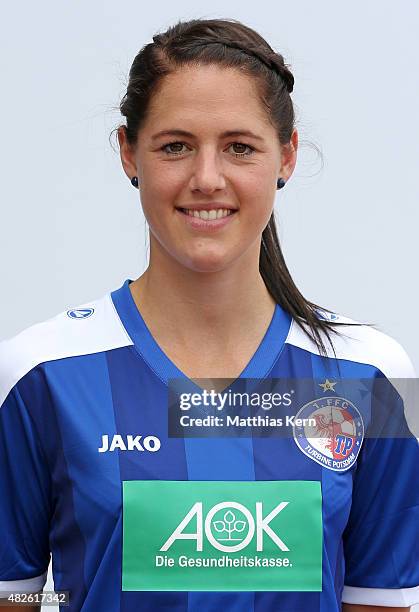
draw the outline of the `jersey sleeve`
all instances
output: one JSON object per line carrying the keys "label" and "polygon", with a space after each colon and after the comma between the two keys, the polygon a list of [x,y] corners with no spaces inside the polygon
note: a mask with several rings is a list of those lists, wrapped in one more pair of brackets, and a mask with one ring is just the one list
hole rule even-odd
{"label": "jersey sleeve", "polygon": [[352,604],[395,607],[409,606],[419,602],[419,491],[418,480],[419,458],[419,443],[406,423],[404,401],[388,380],[383,377],[380,381],[379,391],[373,400],[372,414],[377,416],[372,436],[365,436],[353,482],[352,504],[348,523],[343,536],[345,563],[345,580],[342,598],[343,602]]}
{"label": "jersey sleeve", "polygon": [[19,392],[17,384],[11,390],[0,407],[0,591],[0,598],[6,597],[12,592],[38,592],[45,586],[50,556],[49,547],[49,532],[51,488],[49,469],[40,442],[35,425]]}

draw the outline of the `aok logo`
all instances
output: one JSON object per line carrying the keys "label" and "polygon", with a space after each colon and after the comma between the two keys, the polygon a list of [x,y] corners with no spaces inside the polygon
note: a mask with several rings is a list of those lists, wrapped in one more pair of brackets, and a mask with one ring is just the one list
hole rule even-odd
{"label": "aok logo", "polygon": [[102,446],[98,448],[98,453],[108,452],[112,452],[116,449],[124,451],[144,451],[155,452],[159,450],[161,446],[161,442],[158,437],[151,435],[143,438],[142,435],[130,435],[124,436],[117,434],[112,436],[111,442],[108,435],[102,435]]}
{"label": "aok logo", "polygon": [[[208,512],[204,520],[202,502],[196,502],[159,550],[166,551],[173,545],[176,540],[196,540],[196,551],[203,551],[204,537],[216,549],[225,552],[237,552],[247,547],[256,536],[256,551],[263,551],[264,537],[268,537],[283,551],[290,550],[278,534],[273,531],[269,524],[290,502],[280,502],[268,515],[263,516],[263,502],[255,502],[254,515],[245,505],[232,501],[226,501],[214,505]],[[196,532],[184,531],[191,521],[196,521]]]}

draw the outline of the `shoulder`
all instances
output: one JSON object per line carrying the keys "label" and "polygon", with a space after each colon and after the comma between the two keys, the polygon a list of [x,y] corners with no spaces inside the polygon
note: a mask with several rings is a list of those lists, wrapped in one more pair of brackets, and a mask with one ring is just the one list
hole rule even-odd
{"label": "shoulder", "polygon": [[[388,378],[416,378],[416,373],[414,367],[404,347],[393,337],[371,326],[338,313],[331,313],[319,309],[317,312],[320,318],[335,322],[336,335],[333,331],[330,335],[338,359],[342,359],[373,366],[379,370]],[[315,354],[319,354],[317,346],[307,335],[299,324],[293,318],[287,340],[288,344],[296,346]],[[335,357],[326,337],[322,334],[328,356]]]}
{"label": "shoulder", "polygon": [[24,329],[15,335],[0,342],[0,405],[17,382],[31,370],[39,364],[55,360],[100,352],[128,345],[132,343],[116,312],[110,293],[106,294],[89,302],[67,308],[54,316]]}

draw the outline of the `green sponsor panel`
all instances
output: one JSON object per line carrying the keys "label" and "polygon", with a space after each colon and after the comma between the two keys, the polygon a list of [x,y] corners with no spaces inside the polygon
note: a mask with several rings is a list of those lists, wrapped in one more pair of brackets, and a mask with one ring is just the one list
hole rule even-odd
{"label": "green sponsor panel", "polygon": [[322,499],[320,481],[169,481],[123,481],[123,543],[122,590],[130,591],[322,591]]}

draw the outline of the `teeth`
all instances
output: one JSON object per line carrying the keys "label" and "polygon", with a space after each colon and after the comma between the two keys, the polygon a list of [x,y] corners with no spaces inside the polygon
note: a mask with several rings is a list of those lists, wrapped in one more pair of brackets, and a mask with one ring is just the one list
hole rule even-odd
{"label": "teeth", "polygon": [[213,209],[208,211],[204,210],[199,211],[195,210],[181,209],[190,216],[192,216],[206,220],[213,220],[225,217],[233,213],[228,209]]}

